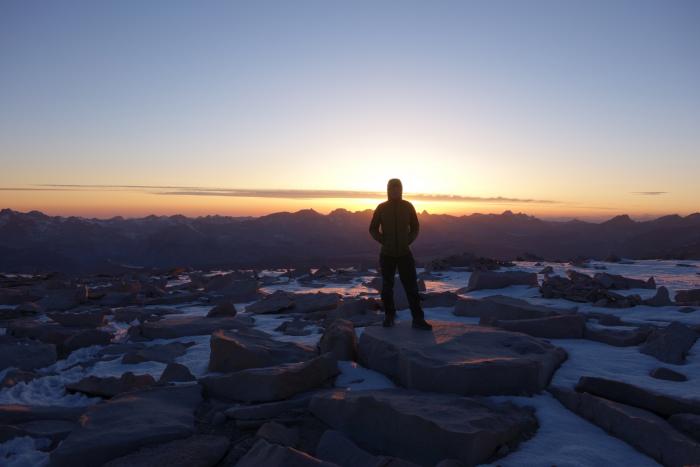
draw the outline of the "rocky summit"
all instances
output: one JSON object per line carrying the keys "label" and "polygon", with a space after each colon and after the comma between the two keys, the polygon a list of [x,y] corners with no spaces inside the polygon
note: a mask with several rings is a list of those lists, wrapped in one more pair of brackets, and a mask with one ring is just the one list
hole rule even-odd
{"label": "rocky summit", "polygon": [[438,467],[547,465],[693,465],[700,451],[700,398],[696,389],[700,376],[700,315],[694,299],[695,261],[634,261],[599,262],[580,258],[569,262],[491,260],[467,254],[433,260],[418,268],[420,302],[431,329],[414,329],[404,287],[393,290],[398,311],[394,325],[385,328],[380,273],[364,265],[287,269],[200,270],[189,268],[108,271],[98,275],[40,274],[0,274],[0,463],[1,467],[50,466],[275,467]]}

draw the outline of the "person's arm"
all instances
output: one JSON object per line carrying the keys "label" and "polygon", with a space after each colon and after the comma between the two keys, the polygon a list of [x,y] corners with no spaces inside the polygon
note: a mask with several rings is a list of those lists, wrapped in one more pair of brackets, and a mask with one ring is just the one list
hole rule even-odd
{"label": "person's arm", "polygon": [[379,212],[379,207],[377,207],[374,212],[369,228],[369,233],[375,240],[381,244],[383,244],[383,235],[379,229],[381,222],[381,218]]}
{"label": "person's arm", "polygon": [[409,225],[410,229],[408,241],[409,245],[416,239],[419,233],[420,227],[417,215],[414,206],[410,203],[409,221]]}

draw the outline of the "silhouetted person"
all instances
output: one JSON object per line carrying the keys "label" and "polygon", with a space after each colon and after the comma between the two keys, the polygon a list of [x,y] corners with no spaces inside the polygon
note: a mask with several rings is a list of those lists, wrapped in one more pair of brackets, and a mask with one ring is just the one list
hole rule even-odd
{"label": "silhouetted person", "polygon": [[373,238],[382,245],[380,253],[380,266],[382,278],[382,287],[381,296],[385,312],[384,327],[393,326],[396,313],[394,298],[394,279],[397,267],[401,282],[406,292],[413,320],[413,328],[428,330],[432,329],[431,325],[425,321],[423,311],[421,307],[414,258],[409,246],[417,237],[419,232],[419,223],[415,209],[411,203],[402,199],[402,185],[400,179],[390,179],[387,185],[388,200],[378,205],[374,212],[369,231]]}

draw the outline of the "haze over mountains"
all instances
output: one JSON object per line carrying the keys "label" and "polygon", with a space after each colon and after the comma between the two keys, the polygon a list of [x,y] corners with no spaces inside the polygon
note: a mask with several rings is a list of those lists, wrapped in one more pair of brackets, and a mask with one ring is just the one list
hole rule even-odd
{"label": "haze over mountains", "polygon": [[[118,265],[153,267],[289,267],[363,264],[373,268],[379,246],[367,234],[372,210],[351,212],[341,208],[325,215],[310,209],[291,213],[281,212],[259,217],[233,217],[211,216],[192,218],[181,216],[151,216],[135,219],[114,218],[105,220],[71,217],[49,216],[37,211],[25,213],[4,209],[0,213],[0,270],[22,272],[55,270],[66,271],[102,271]],[[673,215],[639,223],[624,215],[599,223],[576,221],[563,222],[547,221],[523,214],[515,214],[507,211],[499,215],[474,214],[460,217],[420,212],[421,234],[412,247],[418,262],[463,252],[509,260],[528,254],[551,260],[581,257],[603,258],[611,254],[629,258],[661,258],[700,259],[700,212],[684,217]]]}

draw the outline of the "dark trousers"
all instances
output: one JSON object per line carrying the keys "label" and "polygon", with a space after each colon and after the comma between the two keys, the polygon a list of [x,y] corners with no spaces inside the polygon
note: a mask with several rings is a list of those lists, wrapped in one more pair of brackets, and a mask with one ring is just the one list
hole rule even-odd
{"label": "dark trousers", "polygon": [[413,320],[418,321],[424,320],[424,314],[420,302],[414,256],[410,253],[406,255],[395,257],[380,254],[380,268],[382,279],[382,286],[381,297],[386,315],[395,315],[396,311],[394,300],[394,281],[397,268],[401,282],[406,293]]}

